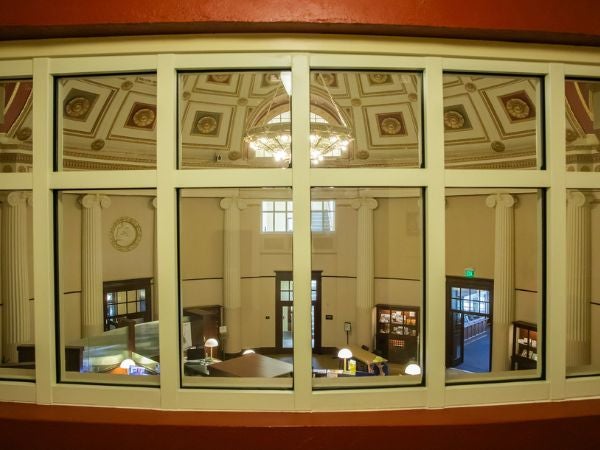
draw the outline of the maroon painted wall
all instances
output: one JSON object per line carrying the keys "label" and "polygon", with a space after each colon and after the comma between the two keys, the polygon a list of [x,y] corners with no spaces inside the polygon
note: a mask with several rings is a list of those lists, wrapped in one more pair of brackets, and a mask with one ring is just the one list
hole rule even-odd
{"label": "maroon painted wall", "polygon": [[481,0],[263,0],[85,0],[19,0],[2,9],[0,16],[0,39],[129,34],[192,33],[215,32],[310,32],[433,36],[572,43],[600,45],[600,17],[597,0],[497,0],[493,2]]}
{"label": "maroon painted wall", "polygon": [[60,449],[94,450],[143,448],[173,450],[207,449],[314,450],[356,449],[465,450],[598,450],[600,446],[600,400],[590,400],[487,407],[450,408],[442,410],[383,411],[355,413],[248,413],[164,411],[32,405],[0,403],[0,448],[13,450]]}

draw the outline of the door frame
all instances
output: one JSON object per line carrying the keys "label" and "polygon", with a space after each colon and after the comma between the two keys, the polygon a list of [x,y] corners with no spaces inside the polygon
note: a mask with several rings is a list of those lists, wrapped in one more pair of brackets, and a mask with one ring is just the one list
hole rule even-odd
{"label": "door frame", "polygon": [[[284,348],[282,340],[282,306],[294,306],[294,301],[290,302],[282,302],[280,296],[281,292],[279,288],[281,281],[293,281],[293,271],[275,271],[275,345],[276,351],[282,353],[291,352],[294,348]],[[311,281],[316,279],[316,301],[311,303],[311,308],[314,304],[314,341],[313,352],[319,353],[321,350],[321,311],[322,271],[316,270],[311,272]]]}
{"label": "door frame", "polygon": [[[446,281],[446,368],[456,367],[464,362],[464,315],[471,315],[486,316],[489,318],[490,330],[489,367],[491,371],[493,344],[493,318],[494,298],[493,294],[494,288],[494,280],[486,278],[469,278],[454,276],[447,276]],[[482,289],[490,292],[489,303],[489,314],[475,313],[470,313],[463,310],[452,309],[451,304],[452,297],[451,292],[452,287],[475,289]],[[453,322],[452,315],[456,313],[461,314],[461,322],[463,326],[460,334],[461,356],[460,361],[457,365],[452,357],[454,346]]]}

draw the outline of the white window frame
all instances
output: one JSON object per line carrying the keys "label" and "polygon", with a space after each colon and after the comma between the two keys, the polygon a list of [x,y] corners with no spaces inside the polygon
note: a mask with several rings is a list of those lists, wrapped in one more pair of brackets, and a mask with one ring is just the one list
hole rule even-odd
{"label": "white window frame", "polygon": [[[354,38],[350,55],[346,37],[313,39],[298,37],[265,38],[222,37],[171,38],[149,44],[144,38],[111,39],[71,43],[13,44],[0,48],[0,78],[34,77],[33,173],[1,174],[0,190],[33,190],[34,306],[36,358],[36,383],[0,380],[0,400],[27,402],[172,409],[317,411],[321,410],[423,408],[600,397],[600,377],[566,378],[565,338],[566,332],[566,189],[599,188],[600,173],[565,172],[564,76],[600,79],[600,65],[589,64],[598,58],[598,50],[521,44],[451,43],[446,41]],[[305,343],[294,348],[294,386],[292,391],[212,389],[183,389],[180,385],[178,306],[176,301],[178,290],[176,247],[176,188],[213,188],[228,187],[292,187],[294,207],[293,257],[295,310],[295,343]],[[425,187],[425,252],[426,368],[424,386],[379,389],[312,392],[311,383],[310,313],[310,187]],[[158,197],[157,232],[158,308],[160,317],[161,388],[57,384],[55,362],[53,205],[51,190],[99,188],[155,188]],[[547,239],[546,328],[553,331],[546,334],[546,378],[527,382],[447,386],[445,380],[445,258],[445,189],[449,187],[527,187],[548,189]],[[177,170],[177,70],[270,70],[292,69],[294,92],[292,105],[293,167],[289,169],[225,169]],[[309,70],[423,70],[424,134],[424,169],[343,169],[311,168],[309,152]],[[53,172],[54,112],[53,76],[156,71],[158,76],[157,169],[103,173],[77,172]],[[442,122],[442,76],[445,71],[542,75],[545,80],[545,124],[546,170],[448,170],[444,169],[444,134]]]}

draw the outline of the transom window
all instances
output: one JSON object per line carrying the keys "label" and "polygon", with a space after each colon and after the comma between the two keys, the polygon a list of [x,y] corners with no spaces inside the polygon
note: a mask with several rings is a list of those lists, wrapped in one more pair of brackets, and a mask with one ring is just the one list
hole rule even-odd
{"label": "transom window", "polygon": [[[292,201],[269,200],[262,202],[262,219],[261,230],[266,233],[289,232],[293,232],[293,206]],[[318,201],[311,201],[311,231],[316,232],[331,232],[335,231],[335,200],[320,200]]]}

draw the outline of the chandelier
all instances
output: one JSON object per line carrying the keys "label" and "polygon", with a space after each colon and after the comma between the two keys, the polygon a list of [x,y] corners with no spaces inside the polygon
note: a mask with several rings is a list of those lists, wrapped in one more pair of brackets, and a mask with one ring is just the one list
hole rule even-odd
{"label": "chandelier", "polygon": [[[269,114],[280,87],[277,87],[265,115],[265,122],[261,125],[253,127],[247,130],[244,140],[257,155],[271,157],[278,162],[291,162],[291,122],[287,114],[287,120],[274,120],[267,122]],[[325,157],[343,156],[347,151],[349,145],[353,138],[350,128],[346,126],[342,116],[327,87],[320,73],[322,83],[337,114],[341,125],[332,125],[316,114],[311,114],[310,133],[310,157],[313,165],[323,161]],[[280,78],[287,94],[291,96],[291,72],[282,72]],[[285,117],[281,114],[278,118]]]}

